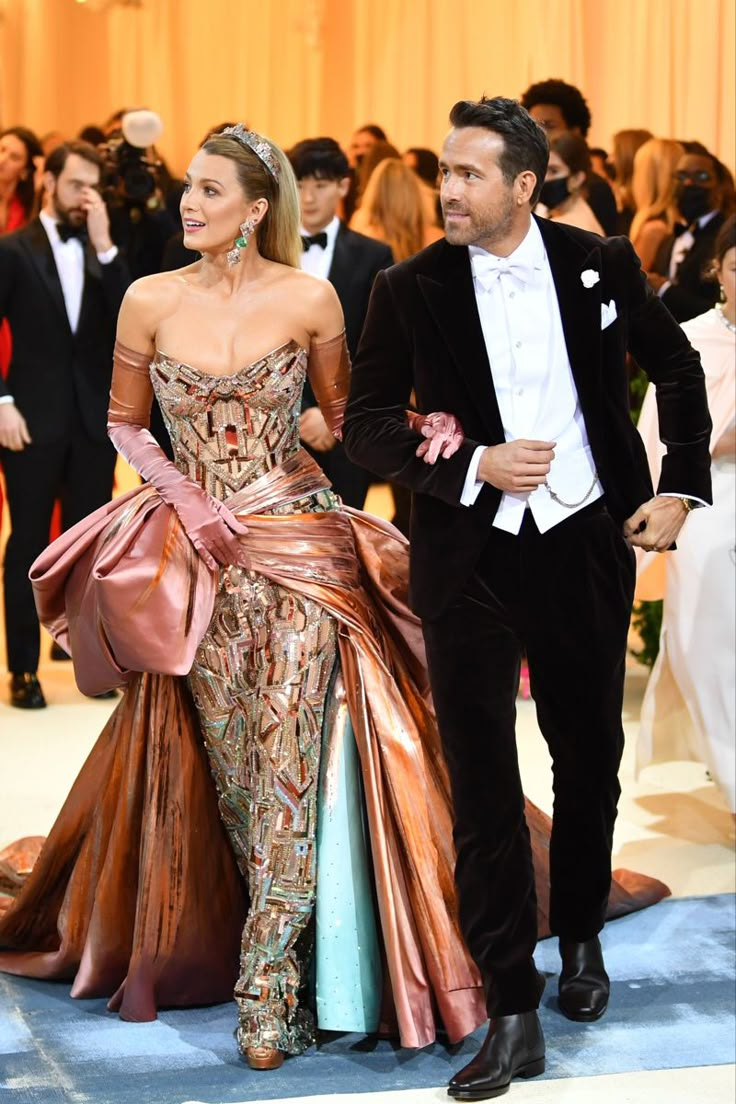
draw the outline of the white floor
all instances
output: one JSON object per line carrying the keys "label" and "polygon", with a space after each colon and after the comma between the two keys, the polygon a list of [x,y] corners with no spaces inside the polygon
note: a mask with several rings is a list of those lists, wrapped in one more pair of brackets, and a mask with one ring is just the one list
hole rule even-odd
{"label": "white floor", "polygon": [[[633,778],[633,759],[640,703],[648,672],[632,662],[628,674],[624,716],[627,743],[621,774],[623,790],[614,843],[614,866],[625,866],[663,879],[676,897],[735,891],[736,869],[734,858],[734,821],[718,791],[700,763],[672,763],[648,768],[638,782]],[[9,707],[0,681],[0,849],[22,835],[46,835],[75,776],[114,704],[87,700],[76,690],[70,665],[43,661],[39,673],[50,708],[29,714]],[[702,1069],[649,1072],[574,1080],[514,1083],[511,1098],[519,1103],[537,1101],[565,1104],[630,1104],[660,1104],[732,1104],[736,1096],[733,1067],[706,1067]],[[518,743],[526,794],[544,810],[551,810],[551,782],[547,750],[537,727],[533,702],[519,702]],[[302,1098],[310,1104],[433,1104],[448,1099],[444,1089]],[[376,496],[374,511],[384,513],[384,502]],[[44,655],[48,655],[48,639],[44,640]]]}

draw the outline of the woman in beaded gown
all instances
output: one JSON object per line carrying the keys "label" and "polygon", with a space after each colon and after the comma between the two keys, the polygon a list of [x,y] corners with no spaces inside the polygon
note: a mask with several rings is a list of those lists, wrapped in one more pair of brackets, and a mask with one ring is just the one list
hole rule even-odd
{"label": "woman in beaded gown", "polygon": [[[425,1046],[441,1021],[451,1042],[459,1040],[486,1019],[481,983],[460,936],[453,883],[452,813],[446,773],[429,699],[420,625],[407,608],[407,542],[385,522],[342,508],[319,470],[299,447],[298,412],[306,372],[329,426],[339,436],[349,374],[340,307],[331,286],[298,270],[298,200],[292,171],[278,147],[239,127],[211,137],[190,163],[181,206],[186,245],[204,256],[193,266],[136,282],[121,309],[110,405],[110,437],[147,483],[98,511],[52,544],[33,568],[40,619],[72,653],[78,683],[86,690],[126,684],[124,696],[86,762],[25,885],[0,922],[0,970],[37,977],[73,979],[72,996],[111,996],[109,1007],[129,1020],[153,1019],[157,1007],[227,1000],[235,983],[239,1047],[253,1068],[273,1068],[315,1039],[312,993],[320,1027],[397,1033],[405,1046]],[[547,931],[549,820],[528,805],[538,878],[540,933]],[[668,892],[660,883],[619,875],[611,897],[611,915],[650,903]],[[177,458],[169,462],[146,428],[154,391],[164,414]],[[105,606],[103,589],[123,561],[125,590]],[[316,941],[316,982],[310,987],[308,965]],[[156,531],[164,535],[154,557],[146,543]],[[358,1010],[343,1007],[352,985]]]}

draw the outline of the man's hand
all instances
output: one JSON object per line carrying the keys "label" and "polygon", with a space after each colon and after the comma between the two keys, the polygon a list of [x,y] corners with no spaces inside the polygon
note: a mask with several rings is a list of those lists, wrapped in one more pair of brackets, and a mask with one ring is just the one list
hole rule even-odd
{"label": "man's hand", "polygon": [[478,470],[478,479],[488,483],[507,493],[519,494],[533,491],[544,483],[549,472],[554,455],[555,443],[532,440],[520,439],[506,444],[487,447],[481,458]]}
{"label": "man's hand", "polygon": [[336,439],[330,431],[322,414],[318,407],[311,407],[302,412],[299,423],[300,439],[316,451],[326,452],[332,449],[336,443]]}
{"label": "man's hand", "polygon": [[688,513],[681,498],[657,496],[645,502],[624,524],[623,529],[624,535],[632,546],[636,546],[648,551],[664,552],[675,542]]}
{"label": "man's hand", "polygon": [[80,205],[87,215],[87,229],[90,241],[96,253],[104,253],[112,247],[112,241],[110,235],[109,217],[106,205],[100,193],[92,187],[85,187],[82,192]]}
{"label": "man's hand", "polygon": [[13,451],[22,451],[31,441],[26,422],[21,414],[13,403],[2,403],[0,407],[0,446]]}

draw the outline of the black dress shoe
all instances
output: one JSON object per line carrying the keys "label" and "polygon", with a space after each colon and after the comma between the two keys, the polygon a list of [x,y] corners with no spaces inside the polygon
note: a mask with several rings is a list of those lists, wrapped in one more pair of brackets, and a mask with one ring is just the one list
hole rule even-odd
{"label": "black dress shoe", "polygon": [[559,945],[562,961],[562,969],[559,981],[559,1006],[564,1015],[571,1020],[582,1022],[591,1022],[599,1019],[607,1009],[610,990],[610,981],[605,969],[600,943],[597,936],[582,943],[560,938]]}
{"label": "black dress shoe", "polygon": [[54,640],[51,645],[49,656],[52,661],[62,662],[71,660],[71,656]]}
{"label": "black dress shoe", "polygon": [[499,1017],[491,1020],[486,1038],[476,1057],[452,1078],[448,1087],[448,1095],[460,1101],[481,1101],[502,1095],[508,1091],[512,1077],[529,1078],[543,1073],[545,1068],[545,1043],[536,1010],[523,1013]]}
{"label": "black dress shoe", "polygon": [[12,674],[10,685],[10,704],[15,707],[25,709],[38,709],[45,708],[47,704],[39,681],[35,673],[23,673],[21,674]]}

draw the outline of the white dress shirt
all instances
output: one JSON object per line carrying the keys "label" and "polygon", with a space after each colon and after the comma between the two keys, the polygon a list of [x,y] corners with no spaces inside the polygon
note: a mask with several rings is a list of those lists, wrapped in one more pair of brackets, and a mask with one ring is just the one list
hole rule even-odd
{"label": "white dress shirt", "polygon": [[[600,497],[603,492],[597,476],[567,352],[555,287],[540,230],[533,219],[526,237],[508,258],[498,258],[477,247],[470,247],[476,300],[492,375],[488,385],[495,389],[506,442],[524,438],[555,442],[555,456],[545,485],[523,494],[503,493],[492,526],[515,534],[519,533],[526,508],[530,509],[539,532],[544,532]],[[477,448],[470,463],[461,500],[462,505],[473,505],[483,485],[476,477],[484,447]],[[551,496],[550,489],[568,505],[563,505]]]}
{"label": "white dress shirt", "polygon": [[59,235],[57,221],[45,211],[40,211],[40,220],[49,239],[61,285],[70,328],[75,334],[78,324],[84,287],[84,247],[80,238],[71,238],[63,243]]}
{"label": "white dress shirt", "polygon": [[[340,225],[340,219],[335,215],[330,223],[324,228],[327,238],[327,244],[325,248],[314,244],[302,252],[301,269],[313,275],[327,279],[333,260],[336,239]],[[301,236],[313,236],[301,226],[300,231]]]}

